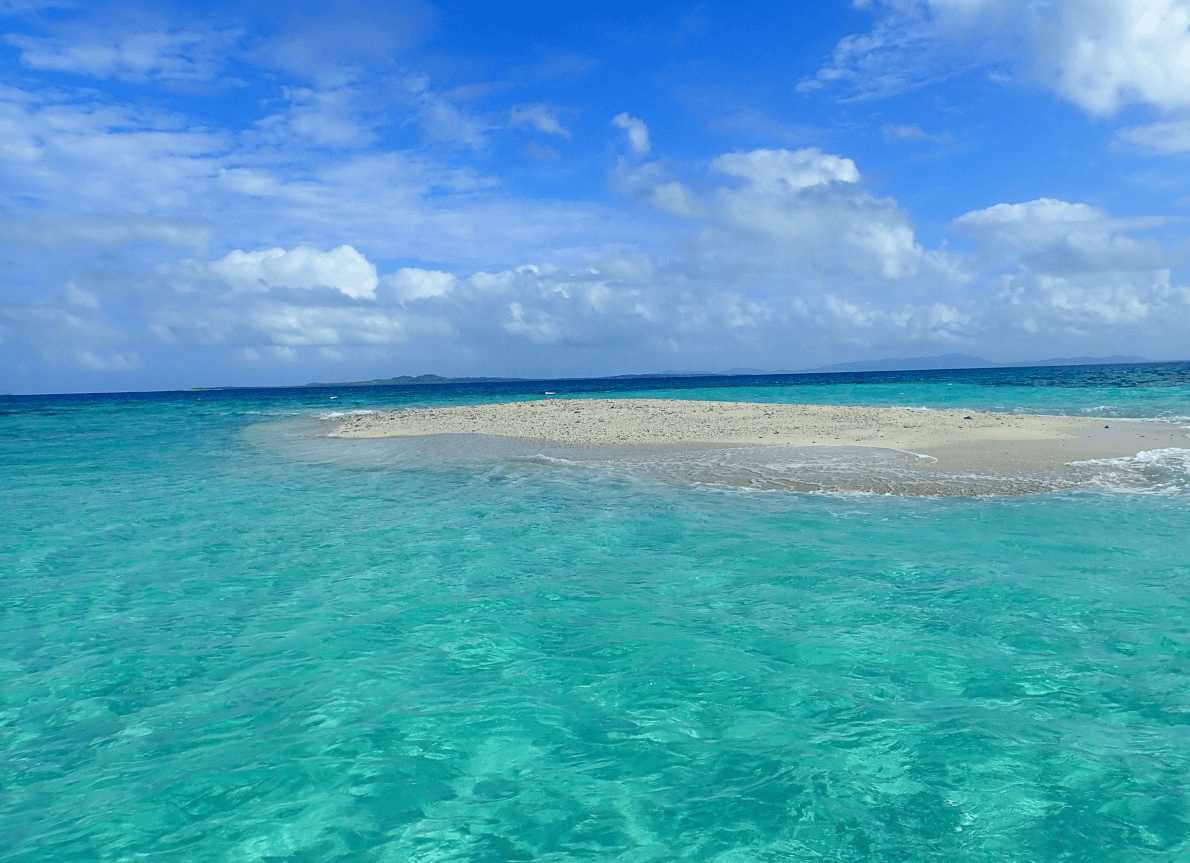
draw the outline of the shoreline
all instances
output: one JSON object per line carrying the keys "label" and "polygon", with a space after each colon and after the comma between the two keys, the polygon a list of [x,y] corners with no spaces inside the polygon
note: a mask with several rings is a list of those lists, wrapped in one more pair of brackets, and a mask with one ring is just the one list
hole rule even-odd
{"label": "shoreline", "polygon": [[1133,457],[1142,452],[1165,449],[1190,449],[1190,425],[1158,420],[1100,419],[904,408],[625,398],[621,399],[553,399],[441,408],[408,409],[352,416],[334,431],[337,436],[360,439],[458,434],[494,435],[589,447],[701,449],[780,446],[858,446],[930,456],[932,467],[993,472],[1054,469],[1079,461]]}

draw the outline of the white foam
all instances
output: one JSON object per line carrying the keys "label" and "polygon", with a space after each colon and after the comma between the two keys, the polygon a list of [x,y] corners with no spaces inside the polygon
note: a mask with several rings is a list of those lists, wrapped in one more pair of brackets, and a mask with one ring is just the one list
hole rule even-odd
{"label": "white foam", "polygon": [[[1164,448],[1156,450],[1142,451],[1132,458],[1137,461],[1153,463],[1165,461],[1176,458],[1184,460],[1190,459],[1190,448]],[[1190,462],[1183,461],[1183,467],[1190,467]]]}
{"label": "white foam", "polygon": [[1071,467],[1100,468],[1087,481],[1087,485],[1105,490],[1111,491],[1169,496],[1186,494],[1190,489],[1190,448],[1163,448],[1139,452],[1134,456],[1087,460],[1067,463]]}
{"label": "white foam", "polygon": [[1129,417],[1107,412],[1119,410],[1119,406],[1100,405],[1092,407],[1079,409],[1082,415],[1099,414],[1094,418],[1127,422],[1168,423],[1190,423],[1190,416],[1175,414],[1170,411],[1165,411],[1152,416],[1141,416]]}
{"label": "white foam", "polygon": [[909,455],[922,459],[933,461],[937,461],[936,457],[926,454],[918,453],[914,451],[890,447],[882,447],[882,448]]}
{"label": "white foam", "polygon": [[341,419],[346,417],[367,415],[377,413],[380,411],[367,409],[356,409],[347,411],[334,411],[323,413],[318,415],[318,419],[323,420],[332,420]]}
{"label": "white foam", "polygon": [[552,465],[572,466],[582,464],[576,460],[559,457],[550,456],[540,453],[530,456],[516,459],[528,463]]}
{"label": "white foam", "polygon": [[1175,458],[1190,459],[1190,448],[1162,448],[1140,452],[1133,456],[1129,456],[1103,459],[1092,459],[1068,462],[1069,466],[1092,465],[1130,466],[1138,464],[1158,464]]}

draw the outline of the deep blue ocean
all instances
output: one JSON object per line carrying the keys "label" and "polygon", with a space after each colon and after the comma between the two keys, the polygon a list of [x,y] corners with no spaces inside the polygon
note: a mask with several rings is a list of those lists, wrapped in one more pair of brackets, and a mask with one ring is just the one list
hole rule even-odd
{"label": "deep blue ocean", "polygon": [[1190,364],[689,379],[655,379],[3,397],[0,410],[0,861],[717,861],[1190,861],[1190,475],[1176,456],[1149,467],[1148,483],[1015,496],[941,497],[738,490],[483,451],[471,458],[326,437],[338,416],[357,410],[540,398],[629,396],[879,405],[1190,420]]}

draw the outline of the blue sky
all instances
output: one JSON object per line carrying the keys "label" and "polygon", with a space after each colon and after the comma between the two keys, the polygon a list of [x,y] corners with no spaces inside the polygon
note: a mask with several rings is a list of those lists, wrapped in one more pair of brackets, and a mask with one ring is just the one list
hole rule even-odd
{"label": "blue sky", "polygon": [[872,0],[802,3],[605,3],[578,10],[558,4],[286,2],[151,4],[0,1],[0,189],[0,392],[90,391],[300,383],[426,373],[549,377],[742,367],[797,369],[867,358],[964,352],[1001,360],[1121,353],[1184,359],[1190,323],[1190,2],[1183,0]]}

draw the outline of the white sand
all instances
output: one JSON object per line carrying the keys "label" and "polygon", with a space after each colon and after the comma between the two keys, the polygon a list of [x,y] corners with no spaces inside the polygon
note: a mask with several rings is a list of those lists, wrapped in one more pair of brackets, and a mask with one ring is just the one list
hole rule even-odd
{"label": "white sand", "polygon": [[1078,460],[1131,456],[1146,450],[1190,447],[1190,429],[1176,423],[1112,419],[1090,420],[1062,417],[864,407],[650,399],[553,399],[460,407],[400,410],[352,417],[337,430],[340,435],[363,438],[449,434],[485,434],[537,439],[584,446],[683,446],[854,445],[899,449],[935,456],[940,466],[1000,470],[1051,467]]}

